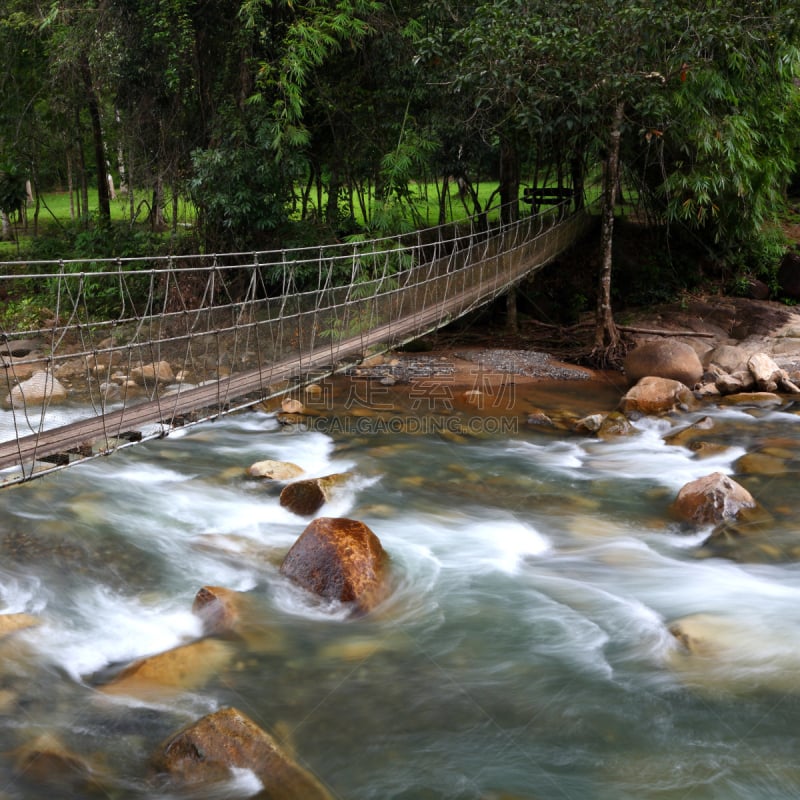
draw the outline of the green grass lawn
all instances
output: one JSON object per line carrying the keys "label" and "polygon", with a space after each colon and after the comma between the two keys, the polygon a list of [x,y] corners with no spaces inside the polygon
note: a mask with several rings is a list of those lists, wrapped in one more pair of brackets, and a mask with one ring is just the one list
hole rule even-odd
{"label": "green grass lawn", "polygon": [[[73,235],[82,229],[82,224],[74,219],[75,209],[70,207],[70,197],[68,192],[46,192],[41,195],[37,229],[39,237],[58,237],[64,235],[64,248],[70,239],[69,232]],[[133,200],[126,194],[118,193],[117,198],[111,201],[111,215],[114,222],[123,223],[134,219],[133,226],[144,232],[148,231],[149,195],[143,192],[135,194]],[[437,225],[439,217],[439,195],[435,184],[416,184],[412,194],[417,217],[423,227]],[[13,261],[25,256],[34,233],[33,207],[28,207],[26,225],[15,225],[17,241],[0,241],[0,260]],[[479,182],[475,187],[482,209],[487,212],[487,205],[491,198],[491,205],[488,209],[488,221],[496,221],[499,216],[499,196],[496,192],[498,186],[497,182]],[[446,207],[447,221],[459,221],[469,218],[472,208],[471,200],[462,201],[455,186],[451,184]],[[189,201],[182,198],[178,205],[178,223],[182,232],[190,230],[195,218],[195,209]],[[97,191],[89,189],[89,213],[91,218],[97,214]],[[162,234],[166,237],[171,234],[172,202],[167,204],[167,230]],[[58,255],[48,257],[69,257],[73,254],[59,251]],[[587,200],[591,201],[596,193],[594,188]],[[523,212],[531,208],[522,202]],[[356,224],[363,225],[363,219],[356,218]],[[323,208],[328,199],[323,194]]]}

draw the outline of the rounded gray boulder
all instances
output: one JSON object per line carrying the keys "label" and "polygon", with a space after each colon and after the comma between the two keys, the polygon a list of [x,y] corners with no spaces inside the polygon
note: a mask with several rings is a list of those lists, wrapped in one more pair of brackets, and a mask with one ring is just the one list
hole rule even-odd
{"label": "rounded gray boulder", "polygon": [[640,345],[626,356],[624,363],[624,370],[631,385],[646,377],[659,377],[678,381],[691,388],[699,382],[703,375],[703,366],[695,350],[688,344],[674,340],[651,340]]}

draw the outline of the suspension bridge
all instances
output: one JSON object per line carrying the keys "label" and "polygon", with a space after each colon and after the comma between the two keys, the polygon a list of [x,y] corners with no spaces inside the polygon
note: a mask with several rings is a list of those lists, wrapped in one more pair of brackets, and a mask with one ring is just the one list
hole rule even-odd
{"label": "suspension bridge", "polygon": [[545,213],[524,215],[514,222],[489,226],[471,222],[422,230],[412,235],[330,246],[261,252],[46,262],[0,262],[0,298],[30,298],[47,308],[47,316],[0,333],[0,486],[15,483],[164,434],[178,427],[209,420],[281,395],[352,366],[369,353],[385,352],[434,331],[506,292],[528,274],[544,266],[586,234],[595,219],[587,208],[569,214],[557,207]]}

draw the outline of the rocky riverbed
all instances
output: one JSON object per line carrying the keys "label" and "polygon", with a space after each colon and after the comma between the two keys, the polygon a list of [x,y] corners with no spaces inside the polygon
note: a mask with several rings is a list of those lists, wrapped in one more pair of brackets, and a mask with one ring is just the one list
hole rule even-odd
{"label": "rocky riverbed", "polygon": [[[423,341],[426,352],[398,352],[372,358],[350,371],[349,376],[382,380],[387,384],[439,380],[461,388],[494,375],[495,382],[512,375],[515,386],[523,386],[529,381],[590,381],[622,387],[629,381],[623,370],[595,370],[581,366],[582,357],[591,349],[592,324],[590,320],[575,326],[558,327],[523,318],[516,333],[494,328],[483,329],[477,324],[454,332],[435,334]],[[618,321],[628,352],[649,341],[667,341],[689,345],[706,367],[712,361],[711,355],[725,353],[725,365],[744,364],[753,354],[762,353],[771,357],[780,368],[792,373],[800,369],[800,311],[779,302],[720,296],[688,298],[682,302],[627,311],[618,315]]]}

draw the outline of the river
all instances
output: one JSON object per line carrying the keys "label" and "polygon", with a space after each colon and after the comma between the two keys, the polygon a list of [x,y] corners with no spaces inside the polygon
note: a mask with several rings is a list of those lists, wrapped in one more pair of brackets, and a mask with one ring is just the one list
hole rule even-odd
{"label": "river", "polygon": [[[308,429],[286,428],[268,410],[242,413],[189,429],[0,492],[2,543],[0,611],[35,615],[42,623],[0,640],[0,798],[87,797],[87,782],[29,768],[20,755],[26,744],[47,733],[99,770],[97,797],[173,798],[147,778],[149,756],[169,733],[215,709],[234,705],[275,735],[339,798],[358,800],[512,800],[753,800],[800,797],[796,734],[800,715],[800,576],[794,546],[800,509],[797,481],[800,416],[795,405],[711,406],[676,417],[639,419],[631,435],[605,439],[547,432],[524,421],[511,430],[425,430],[315,423]],[[291,460],[312,476],[349,472],[351,478],[324,509],[324,515],[358,518],[374,531],[390,555],[394,585],[390,598],[365,618],[352,619],[346,609],[317,601],[279,575],[280,562],[308,522],[280,506],[276,489],[244,477],[244,468],[261,459]],[[121,664],[194,640],[202,632],[191,602],[204,584],[246,592],[250,608],[242,634],[224,641],[231,658],[197,685],[148,700],[105,696],[96,685]],[[669,516],[669,505],[685,482],[716,471],[734,475],[769,513],[748,542],[720,554],[703,546],[708,530],[686,532]],[[708,622],[716,643],[708,655],[688,656],[668,629],[674,621],[696,615]],[[530,391],[529,406],[612,406],[612,396],[590,397],[577,385]],[[719,445],[708,455],[665,441],[669,433],[708,414],[715,425],[705,438]],[[738,475],[742,455],[757,452],[783,468]],[[244,779],[224,787],[224,793],[180,796],[248,798],[256,789]]]}

